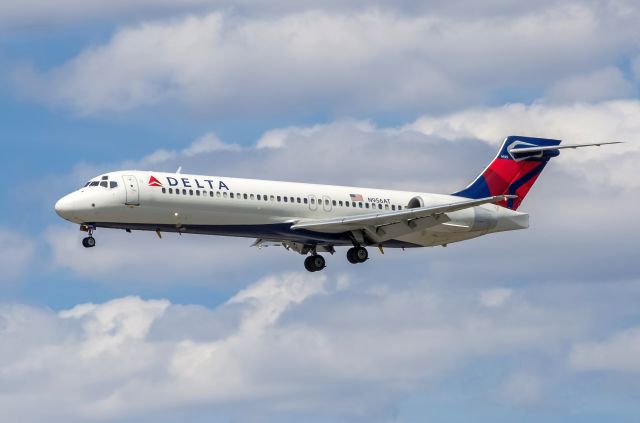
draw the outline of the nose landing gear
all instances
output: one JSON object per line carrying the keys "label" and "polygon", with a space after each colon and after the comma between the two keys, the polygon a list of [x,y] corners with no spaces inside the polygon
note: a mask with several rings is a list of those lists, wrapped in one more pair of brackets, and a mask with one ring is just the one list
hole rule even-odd
{"label": "nose landing gear", "polygon": [[95,227],[87,225],[81,225],[80,230],[85,231],[88,233],[88,237],[83,238],[82,243],[82,245],[86,248],[90,248],[95,247],[96,243],[95,239],[92,234]]}

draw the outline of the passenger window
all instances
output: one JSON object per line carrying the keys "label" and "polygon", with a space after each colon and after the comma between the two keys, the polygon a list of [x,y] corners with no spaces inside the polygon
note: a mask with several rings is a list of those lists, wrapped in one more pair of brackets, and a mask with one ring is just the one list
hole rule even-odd
{"label": "passenger window", "polygon": [[396,211],[394,210],[396,210],[396,206],[394,205],[391,206],[392,210]]}
{"label": "passenger window", "polygon": [[370,207],[369,203],[365,203],[365,206],[368,210]]}
{"label": "passenger window", "polygon": [[283,198],[284,202],[288,202],[288,198],[286,196],[284,197]]}
{"label": "passenger window", "polygon": [[315,205],[315,199],[313,198],[310,199],[312,205]]}
{"label": "passenger window", "polygon": [[200,196],[200,192],[201,191],[197,190],[195,191],[197,196]]}
{"label": "passenger window", "polygon": [[263,195],[263,197],[264,201],[268,201],[268,199],[267,195]]}
{"label": "passenger window", "polygon": [[222,194],[224,198],[227,198],[227,194],[228,195],[226,191]]}
{"label": "passenger window", "polygon": [[214,192],[212,191],[209,192],[210,196],[210,197],[214,197]]}
{"label": "passenger window", "polygon": [[113,181],[110,182],[110,187],[111,189],[116,188],[117,188],[118,185],[117,182]]}
{"label": "passenger window", "polygon": [[281,196],[277,196],[277,201],[280,202],[281,200]]}
{"label": "passenger window", "polygon": [[290,202],[293,203],[295,202],[294,197],[290,197]]}
{"label": "passenger window", "polygon": [[[233,193],[229,193],[230,198],[233,199],[234,198],[234,194]],[[226,192],[224,193],[225,195],[226,198]]]}
{"label": "passenger window", "polygon": [[364,203],[360,202],[358,203],[360,208],[363,208],[363,204]]}
{"label": "passenger window", "polygon": [[255,198],[254,194],[250,194],[250,199],[252,200],[256,199]]}
{"label": "passenger window", "polygon": [[261,200],[261,195],[259,194],[256,196],[257,200]]}
{"label": "passenger window", "polygon": [[336,206],[337,205],[336,200],[333,200],[332,202],[333,206]]}
{"label": "passenger window", "polygon": [[402,206],[399,205],[398,208],[398,210],[402,210]]}
{"label": "passenger window", "polygon": [[270,201],[275,201],[275,198],[272,194],[270,197]]}
{"label": "passenger window", "polygon": [[183,195],[187,195],[187,190],[185,189],[183,189],[182,192]]}
{"label": "passenger window", "polygon": [[382,208],[382,204],[378,204],[378,207],[381,211],[383,207]]}
{"label": "passenger window", "polygon": [[325,205],[329,206],[327,205],[329,205],[329,200],[327,199],[325,199]]}
{"label": "passenger window", "polygon": [[169,188],[168,191],[169,194],[172,194],[173,193],[173,189],[171,188]]}
{"label": "passenger window", "polygon": [[343,205],[343,203],[340,199],[339,204],[339,206],[342,207]]}
{"label": "passenger window", "polygon": [[248,197],[249,196],[245,193],[244,195],[243,193],[243,198],[246,200]]}
{"label": "passenger window", "polygon": [[[221,195],[220,191],[217,191],[216,193],[216,197],[220,198],[221,196]],[[226,194],[225,192],[225,196],[226,198]]]}
{"label": "passenger window", "polygon": [[162,191],[163,194],[166,193],[166,190],[163,186]]}
{"label": "passenger window", "polygon": [[301,204],[299,203],[301,203],[301,198],[299,197],[297,197],[297,203]]}
{"label": "passenger window", "polygon": [[306,198],[303,199],[304,204],[308,204],[308,199]]}
{"label": "passenger window", "polygon": [[349,207],[349,202],[345,202],[345,206],[348,207]]}
{"label": "passenger window", "polygon": [[385,210],[389,210],[389,205],[387,204],[385,204]]}
{"label": "passenger window", "polygon": [[100,186],[106,188],[108,187],[108,182],[106,181],[102,181],[101,183],[100,181]]}

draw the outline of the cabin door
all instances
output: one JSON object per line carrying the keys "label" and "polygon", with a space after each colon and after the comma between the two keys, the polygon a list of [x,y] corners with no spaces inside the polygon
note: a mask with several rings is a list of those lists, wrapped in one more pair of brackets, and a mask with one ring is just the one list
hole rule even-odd
{"label": "cabin door", "polygon": [[126,193],[126,200],[125,205],[140,205],[139,198],[139,189],[138,182],[136,177],[132,175],[124,175],[123,177]]}

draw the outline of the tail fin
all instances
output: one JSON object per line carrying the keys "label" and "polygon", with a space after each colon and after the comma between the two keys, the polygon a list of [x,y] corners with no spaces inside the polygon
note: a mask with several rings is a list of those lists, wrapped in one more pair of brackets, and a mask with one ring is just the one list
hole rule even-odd
{"label": "tail fin", "polygon": [[550,159],[559,155],[559,149],[551,148],[560,144],[560,140],[515,136],[510,136],[505,139],[496,157],[472,183],[464,189],[452,195],[475,199],[499,195],[514,195],[518,197],[497,204],[513,210],[517,209]]}

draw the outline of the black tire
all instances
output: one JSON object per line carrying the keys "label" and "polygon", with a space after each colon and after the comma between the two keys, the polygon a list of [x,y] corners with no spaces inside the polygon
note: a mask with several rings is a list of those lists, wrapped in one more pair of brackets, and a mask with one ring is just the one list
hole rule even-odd
{"label": "black tire", "polygon": [[90,236],[89,237],[85,237],[82,241],[83,246],[86,248],[90,248],[95,247],[96,243],[95,238],[94,238]]}
{"label": "black tire", "polygon": [[357,247],[354,252],[353,255],[354,259],[359,263],[361,263],[365,262],[368,258],[368,251],[363,247]]}
{"label": "black tire", "polygon": [[358,262],[355,256],[355,252],[356,248],[354,247],[347,250],[347,256],[346,254],[348,261],[352,264],[357,264]]}
{"label": "black tire", "polygon": [[323,256],[319,255],[313,255],[315,256],[311,256],[312,260],[312,264],[315,270],[315,271],[319,271],[325,268],[326,266],[326,262]]}
{"label": "black tire", "polygon": [[307,271],[311,272],[315,272],[316,270],[312,262],[313,256],[309,256],[305,258],[304,262],[304,266]]}

